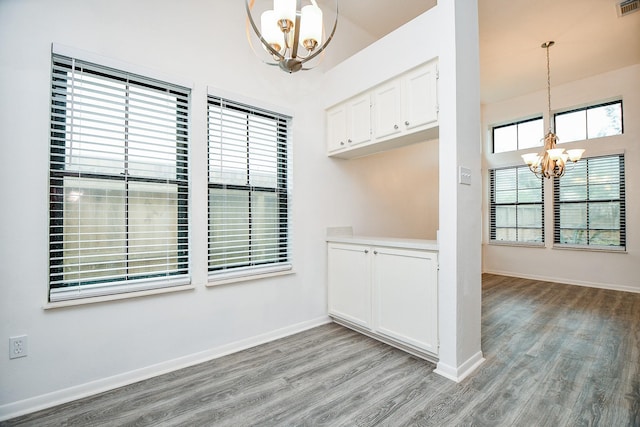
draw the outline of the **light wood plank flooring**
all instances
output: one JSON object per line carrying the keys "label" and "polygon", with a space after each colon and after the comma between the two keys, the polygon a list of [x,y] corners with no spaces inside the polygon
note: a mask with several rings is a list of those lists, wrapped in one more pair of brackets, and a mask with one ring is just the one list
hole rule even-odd
{"label": "light wood plank flooring", "polygon": [[486,360],[475,373],[458,385],[433,373],[434,365],[334,324],[323,326],[238,353],[95,396],[4,422],[2,426],[119,426],[123,425],[156,426],[188,425],[193,426],[594,426],[640,426],[640,294],[620,292],[489,275],[484,275],[483,282],[482,346]]}

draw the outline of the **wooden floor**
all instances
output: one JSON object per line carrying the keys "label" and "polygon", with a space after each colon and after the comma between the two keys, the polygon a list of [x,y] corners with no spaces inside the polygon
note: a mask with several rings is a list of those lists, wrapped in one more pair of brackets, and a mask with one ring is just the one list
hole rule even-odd
{"label": "wooden floor", "polygon": [[187,425],[192,426],[406,426],[640,426],[640,294],[620,292],[489,275],[484,275],[483,283],[482,347],[486,360],[474,374],[458,385],[432,372],[435,366],[334,324],[323,326],[248,350],[112,391],[4,422],[2,426],[118,426],[122,425],[157,426]]}

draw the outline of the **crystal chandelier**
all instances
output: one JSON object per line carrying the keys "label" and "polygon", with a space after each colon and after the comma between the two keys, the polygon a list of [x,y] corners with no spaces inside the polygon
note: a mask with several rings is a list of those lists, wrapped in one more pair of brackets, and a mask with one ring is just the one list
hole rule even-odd
{"label": "crystal chandelier", "polygon": [[551,114],[549,48],[556,43],[553,41],[547,41],[540,46],[546,50],[547,66],[547,89],[548,111],[549,129],[544,138],[544,151],[540,153],[529,153],[521,155],[524,161],[528,166],[530,170],[539,178],[561,178],[564,174],[568,160],[574,164],[581,159],[584,149],[574,149],[566,150],[562,148],[555,148],[558,141],[557,135],[553,131],[552,126],[553,122]]}
{"label": "crystal chandelier", "polygon": [[323,13],[315,0],[310,0],[311,4],[301,7],[302,0],[273,0],[273,8],[262,12],[259,30],[252,16],[255,0],[245,0],[248,26],[247,27],[247,36],[250,44],[253,48],[248,28],[250,24],[264,48],[271,56],[274,62],[265,62],[270,65],[277,65],[285,72],[292,73],[302,70],[306,70],[303,65],[323,52],[333,37],[337,26],[338,14],[337,0],[333,28],[328,38],[322,44],[323,34]]}

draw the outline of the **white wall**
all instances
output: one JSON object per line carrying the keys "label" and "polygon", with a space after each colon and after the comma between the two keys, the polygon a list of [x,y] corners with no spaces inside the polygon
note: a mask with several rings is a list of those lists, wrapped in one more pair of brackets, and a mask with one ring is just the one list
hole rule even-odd
{"label": "white wall", "polygon": [[[640,292],[640,194],[640,88],[640,64],[552,88],[552,110],[563,110],[616,99],[623,99],[624,135],[567,143],[564,148],[586,148],[585,156],[591,156],[625,152],[626,188],[627,253],[558,249],[553,249],[553,219],[552,182],[547,180],[545,184],[545,229],[546,243],[544,248],[504,246],[489,244],[488,203],[489,187],[485,177],[484,200],[484,235],[483,270],[487,272],[566,283]],[[520,152],[491,154],[491,126],[542,113],[546,108],[546,90],[508,100],[483,106],[484,170],[494,167],[521,165]],[[546,112],[543,119],[548,123]]]}
{"label": "white wall", "polygon": [[342,213],[339,224],[353,225],[355,234],[394,237],[416,238],[436,240],[439,220],[438,140],[422,142],[385,152],[351,160],[334,159],[336,171],[344,185],[337,195],[341,199],[340,204],[350,206],[348,210],[339,209]]}
{"label": "white wall", "polygon": [[[330,222],[334,195],[341,184],[332,161],[325,156],[323,108],[317,94],[322,88],[318,70],[289,75],[260,63],[246,44],[244,3],[236,0],[213,1],[141,0],[82,1],[9,0],[0,2],[0,141],[4,166],[0,170],[0,196],[5,206],[0,213],[0,419],[124,383],[326,321],[326,268],[325,231]],[[52,41],[193,82],[191,138],[191,223],[192,291],[43,311],[48,291],[48,162],[50,74],[50,48]],[[206,289],[207,203],[206,145],[206,85],[293,110],[293,258],[295,274],[287,276]],[[28,334],[28,357],[8,360],[9,336]],[[352,26],[344,21],[334,42],[343,55],[347,53]],[[356,46],[367,43],[360,31],[353,30]]]}

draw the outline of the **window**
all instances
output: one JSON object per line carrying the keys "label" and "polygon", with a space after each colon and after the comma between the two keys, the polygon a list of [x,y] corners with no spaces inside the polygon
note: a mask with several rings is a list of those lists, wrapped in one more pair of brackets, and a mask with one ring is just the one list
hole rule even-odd
{"label": "window", "polygon": [[542,139],[544,135],[543,122],[542,116],[537,118],[520,121],[504,125],[493,127],[492,131],[493,135],[493,152],[498,153],[542,146]]}
{"label": "window", "polygon": [[54,53],[52,60],[50,143],[50,226],[50,301],[55,301],[185,284],[189,283],[188,218],[188,118],[189,90],[161,82]]}
{"label": "window", "polygon": [[584,158],[572,169],[568,170],[562,178],[554,180],[554,211],[555,221],[554,244],[593,247],[620,248],[624,249],[626,244],[625,217],[625,179],[623,155]]}
{"label": "window", "polygon": [[618,135],[623,133],[622,120],[622,100],[609,103],[597,105],[560,113],[554,115],[556,133],[559,137],[560,143],[597,138],[614,135]]}
{"label": "window", "polygon": [[288,150],[289,117],[210,95],[208,102],[208,189],[209,196],[208,255],[209,271],[214,274],[230,273],[234,275],[253,274],[290,268],[290,246],[289,215],[291,202],[289,173],[290,165]]}
{"label": "window", "polygon": [[490,170],[490,240],[496,242],[507,242],[540,244],[544,242],[544,236],[543,181],[539,179],[525,166]]}

